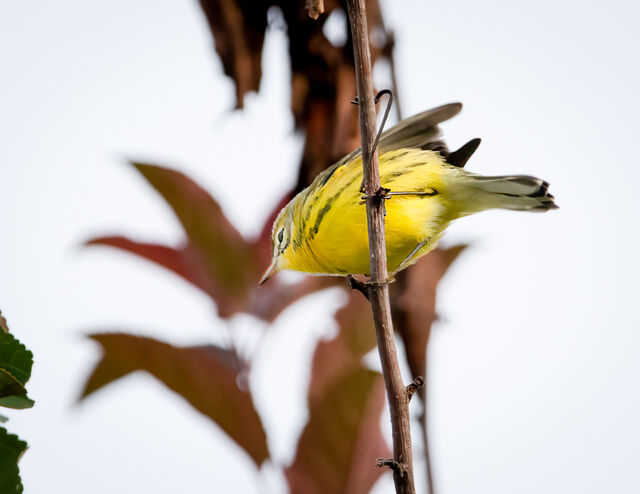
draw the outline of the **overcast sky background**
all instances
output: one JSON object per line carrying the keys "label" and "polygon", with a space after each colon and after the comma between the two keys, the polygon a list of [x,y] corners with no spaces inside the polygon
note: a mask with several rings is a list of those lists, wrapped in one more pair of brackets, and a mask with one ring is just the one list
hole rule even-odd
{"label": "overcast sky background", "polygon": [[[29,390],[37,405],[32,410],[9,413],[8,428],[31,443],[20,464],[26,493],[215,492],[282,493],[287,488],[274,467],[253,476],[251,461],[209,421],[148,376],[138,374],[106,389],[79,406],[73,404],[99,352],[83,335],[91,330],[120,329],[185,344],[219,341],[224,329],[205,296],[165,271],[126,255],[104,249],[83,250],[78,245],[93,234],[122,232],[145,240],[176,242],[181,229],[159,197],[126,164],[127,157],[175,166],[210,189],[243,234],[255,234],[282,192],[293,184],[302,140],[292,134],[285,34],[273,29],[266,38],[262,93],[248,97],[246,111],[232,113],[234,91],[214,53],[209,33],[196,1],[48,1],[0,2],[0,306],[14,334],[35,352],[35,364]],[[439,493],[637,493],[640,489],[640,432],[638,275],[638,117],[640,110],[638,3],[629,1],[383,2],[389,26],[396,30],[399,91],[406,116],[446,102],[463,101],[465,110],[443,128],[452,148],[478,136],[484,141],[467,168],[486,174],[525,173],[547,178],[561,210],[542,215],[490,212],[462,220],[452,227],[442,243],[471,242],[473,246],[457,261],[439,289],[439,321],[431,345],[432,456]],[[317,339],[332,332],[330,308],[341,305],[340,295],[332,291],[300,302],[275,322],[251,377],[276,463],[289,463],[304,420],[308,361]],[[249,344],[257,323],[246,317],[232,322]],[[375,492],[392,492],[388,475]],[[386,84],[384,67],[378,67],[379,86]]]}

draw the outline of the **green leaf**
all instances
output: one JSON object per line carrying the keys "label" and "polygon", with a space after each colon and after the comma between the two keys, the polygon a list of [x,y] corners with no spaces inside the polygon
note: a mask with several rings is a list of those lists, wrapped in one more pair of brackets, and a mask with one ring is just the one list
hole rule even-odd
{"label": "green leaf", "polygon": [[9,434],[5,428],[0,427],[0,493],[4,494],[17,493],[23,493],[23,488],[19,473],[18,462],[24,452],[27,448],[27,443],[21,440],[15,435]]}
{"label": "green leaf", "polygon": [[23,409],[30,408],[34,406],[35,402],[29,398],[28,398],[26,394],[20,395],[13,395],[0,398],[0,405],[8,408],[19,409]]}
{"label": "green leaf", "polygon": [[5,369],[0,368],[0,398],[13,395],[20,394],[24,394],[25,390],[24,386],[18,380],[18,379]]}
{"label": "green leaf", "polygon": [[25,346],[16,339],[12,334],[8,333],[0,332],[0,370],[4,371],[0,379],[0,383],[7,383],[11,380],[9,376],[11,376],[20,384],[24,387],[31,376],[31,368],[33,365],[33,353],[25,348]]}
{"label": "green leaf", "polygon": [[260,465],[269,456],[265,432],[248,390],[239,388],[239,376],[244,367],[234,352],[214,346],[176,347],[154,339],[119,333],[97,334],[89,336],[101,345],[104,353],[89,379],[82,394],[82,399],[111,382],[135,371],[142,370],[148,372],[188,401],[191,405],[214,421]]}

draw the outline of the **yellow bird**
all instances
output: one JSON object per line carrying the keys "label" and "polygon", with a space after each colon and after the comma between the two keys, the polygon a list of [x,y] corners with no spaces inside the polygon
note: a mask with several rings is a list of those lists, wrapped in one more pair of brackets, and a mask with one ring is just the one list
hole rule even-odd
{"label": "yellow bird", "polygon": [[[505,209],[523,211],[545,211],[557,208],[552,195],[547,192],[549,184],[545,181],[531,176],[482,176],[465,171],[463,167],[480,143],[480,139],[473,139],[455,152],[449,152],[440,136],[438,124],[457,114],[462,108],[461,103],[453,103],[424,112],[402,121],[382,134],[378,145],[381,186],[392,190],[386,202],[386,247],[388,272],[391,276],[414,263],[433,248],[451,222],[461,217],[489,209]],[[359,148],[318,175],[311,185],[295,196],[279,213],[272,230],[272,261],[260,281],[261,285],[282,269],[310,273],[342,276],[370,273],[366,210],[360,189],[363,175],[361,154]]]}

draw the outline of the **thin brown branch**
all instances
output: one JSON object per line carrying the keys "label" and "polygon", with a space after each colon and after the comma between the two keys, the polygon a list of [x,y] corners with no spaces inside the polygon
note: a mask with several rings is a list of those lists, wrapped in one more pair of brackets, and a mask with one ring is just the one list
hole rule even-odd
{"label": "thin brown branch", "polygon": [[384,379],[390,410],[392,427],[394,460],[385,464],[393,466],[395,488],[398,494],[415,494],[410,430],[409,401],[405,386],[402,379],[395,346],[389,299],[385,239],[384,210],[384,198],[381,192],[377,153],[374,143],[376,132],[376,120],[369,40],[364,0],[348,0],[347,4],[353,42],[356,75],[363,169],[369,242],[371,282],[368,286]]}

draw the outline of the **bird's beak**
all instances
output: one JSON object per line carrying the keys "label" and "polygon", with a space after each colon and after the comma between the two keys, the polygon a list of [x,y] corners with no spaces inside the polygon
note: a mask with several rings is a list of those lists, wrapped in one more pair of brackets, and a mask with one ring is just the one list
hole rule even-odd
{"label": "bird's beak", "polygon": [[274,258],[263,274],[259,282],[259,286],[263,284],[276,274],[279,270],[278,266],[277,259]]}

